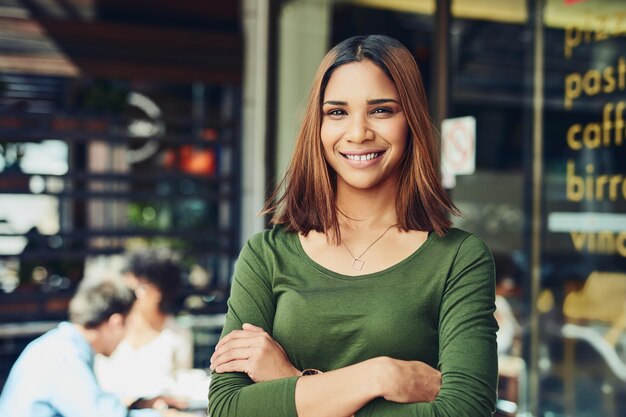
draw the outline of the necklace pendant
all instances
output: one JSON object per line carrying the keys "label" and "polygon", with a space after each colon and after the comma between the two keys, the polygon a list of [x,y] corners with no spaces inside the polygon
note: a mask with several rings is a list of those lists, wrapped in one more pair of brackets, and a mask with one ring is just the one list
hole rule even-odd
{"label": "necklace pendant", "polygon": [[352,268],[356,270],[361,271],[364,265],[364,263],[365,261],[359,258],[355,258],[352,265]]}

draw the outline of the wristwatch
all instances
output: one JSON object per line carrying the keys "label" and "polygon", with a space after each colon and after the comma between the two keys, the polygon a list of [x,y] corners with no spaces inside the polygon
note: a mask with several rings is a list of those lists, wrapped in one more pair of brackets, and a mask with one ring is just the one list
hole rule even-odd
{"label": "wristwatch", "polygon": [[322,374],[323,372],[319,370],[311,368],[306,368],[308,369],[304,369],[301,373],[301,376],[305,376],[312,375]]}

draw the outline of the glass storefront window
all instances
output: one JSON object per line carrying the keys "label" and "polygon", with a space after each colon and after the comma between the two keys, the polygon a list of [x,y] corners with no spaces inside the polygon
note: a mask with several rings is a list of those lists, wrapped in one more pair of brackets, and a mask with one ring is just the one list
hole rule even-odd
{"label": "glass storefront window", "polygon": [[541,31],[544,39],[543,68],[539,68],[543,81],[543,154],[540,162],[543,166],[543,190],[541,272],[536,303],[539,327],[536,339],[538,354],[538,404],[540,409],[560,415],[593,416],[620,416],[626,405],[626,186],[626,156],[624,120],[626,101],[626,4],[622,1],[568,0],[545,2]]}
{"label": "glass storefront window", "polygon": [[[467,215],[456,224],[481,235],[493,250],[498,270],[498,294],[507,298],[516,331],[512,348],[501,356],[500,413],[557,416],[618,416],[626,403],[626,269],[624,243],[626,206],[624,128],[623,114],[626,83],[625,37],[626,33],[626,3],[615,1],[556,0],[528,2],[528,18],[505,20],[461,10],[470,3],[457,0],[452,4],[451,43],[451,81],[449,111],[450,117],[473,116],[476,121],[476,171],[471,175],[457,176],[452,195]],[[510,391],[511,380],[517,389]]]}

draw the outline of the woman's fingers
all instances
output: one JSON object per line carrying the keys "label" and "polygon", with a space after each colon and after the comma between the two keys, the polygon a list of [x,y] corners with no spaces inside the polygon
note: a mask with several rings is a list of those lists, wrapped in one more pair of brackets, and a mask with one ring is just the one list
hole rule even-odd
{"label": "woman's fingers", "polygon": [[235,330],[223,337],[217,345],[215,351],[211,357],[210,369],[217,372],[245,372],[256,382],[266,380],[271,380],[283,377],[294,376],[300,373],[291,363],[282,347],[263,328],[244,322],[242,330]]}
{"label": "woman's fingers", "polygon": [[259,332],[265,332],[265,330],[263,328],[253,325],[249,323],[244,323],[242,326],[243,330],[247,330]]}
{"label": "woman's fingers", "polygon": [[230,349],[222,354],[213,359],[210,366],[210,369],[213,370],[217,369],[220,365],[233,361],[238,360],[248,360],[250,357],[254,348],[246,346],[243,347]]}
{"label": "woman's fingers", "polygon": [[243,339],[247,338],[256,337],[260,334],[264,333],[264,331],[261,332],[253,330],[234,330],[219,340],[216,346],[216,349],[229,342],[236,339]]}
{"label": "woman's fingers", "polygon": [[232,339],[226,342],[220,346],[216,346],[216,348],[213,354],[210,359],[211,364],[212,364],[219,360],[219,361],[223,362],[223,359],[220,358],[231,351],[244,348],[249,348],[253,347],[258,343],[255,343],[255,338],[248,337],[246,338],[242,338]]}
{"label": "woman's fingers", "polygon": [[224,363],[215,368],[216,373],[235,372],[239,372],[248,373],[246,368],[247,362],[244,360],[236,360]]}
{"label": "woman's fingers", "polygon": [[275,342],[265,332],[249,331],[235,331],[228,335],[238,332],[230,338],[224,338],[223,343],[217,345],[215,350],[210,359],[211,365],[218,361],[223,363],[225,360],[221,357],[226,353],[236,349],[248,348],[267,349],[271,346],[273,349]]}

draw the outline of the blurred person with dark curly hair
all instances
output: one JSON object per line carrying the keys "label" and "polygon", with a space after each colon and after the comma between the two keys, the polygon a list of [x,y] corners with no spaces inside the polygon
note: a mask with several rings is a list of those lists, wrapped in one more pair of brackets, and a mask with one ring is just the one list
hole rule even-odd
{"label": "blurred person with dark curly hair", "polygon": [[124,271],[124,277],[127,283],[135,292],[137,300],[129,314],[127,335],[109,358],[98,356],[96,363],[96,373],[103,388],[120,396],[128,403],[140,398],[147,398],[170,393],[175,385],[177,371],[193,368],[193,341],[191,331],[183,328],[177,324],[174,316],[176,299],[181,285],[181,269],[177,255],[166,249],[146,249],[129,253]]}

